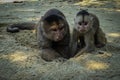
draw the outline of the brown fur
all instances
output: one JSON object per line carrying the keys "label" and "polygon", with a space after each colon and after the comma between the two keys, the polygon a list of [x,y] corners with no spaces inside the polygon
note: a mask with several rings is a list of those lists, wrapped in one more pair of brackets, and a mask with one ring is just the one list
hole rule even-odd
{"label": "brown fur", "polygon": [[7,32],[15,33],[20,31],[21,30],[31,30],[35,29],[35,26],[36,24],[32,22],[26,22],[22,23],[18,23],[9,25],[6,30],[7,30]]}
{"label": "brown fur", "polygon": [[39,47],[41,52],[40,53],[42,58],[47,61],[50,61],[59,57],[68,58],[69,58],[69,52],[68,54],[69,45],[70,35],[69,30],[69,26],[63,13],[56,9],[50,9],[50,10],[46,12],[44,16],[42,18],[37,25],[37,39]]}

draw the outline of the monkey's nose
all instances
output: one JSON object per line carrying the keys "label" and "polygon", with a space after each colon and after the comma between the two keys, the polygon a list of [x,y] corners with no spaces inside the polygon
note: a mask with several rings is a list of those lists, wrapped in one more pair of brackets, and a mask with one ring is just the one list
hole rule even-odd
{"label": "monkey's nose", "polygon": [[56,38],[58,41],[59,37],[59,36],[57,36]]}

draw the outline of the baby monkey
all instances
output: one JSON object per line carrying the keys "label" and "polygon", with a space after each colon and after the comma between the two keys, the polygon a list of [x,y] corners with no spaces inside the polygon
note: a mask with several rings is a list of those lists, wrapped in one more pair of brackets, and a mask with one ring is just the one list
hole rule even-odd
{"label": "baby monkey", "polygon": [[71,48],[72,52],[71,50],[71,56],[75,56],[76,57],[80,55],[85,52],[90,52],[95,50],[95,47],[100,48],[104,46],[105,46],[105,45],[107,41],[105,35],[105,34],[99,26],[100,26],[99,23],[99,21],[96,15],[93,14],[88,12],[87,10],[80,10],[77,14],[74,21],[75,21],[73,32],[72,37]]}

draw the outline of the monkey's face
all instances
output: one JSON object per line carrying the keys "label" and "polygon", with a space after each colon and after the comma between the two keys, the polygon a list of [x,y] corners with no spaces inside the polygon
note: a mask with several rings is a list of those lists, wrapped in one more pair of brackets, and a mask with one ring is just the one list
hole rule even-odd
{"label": "monkey's face", "polygon": [[75,20],[75,29],[81,33],[85,33],[90,30],[91,26],[92,28],[91,24],[92,22],[91,21],[92,17],[91,19],[89,15],[86,15],[82,16],[84,15],[80,15],[76,17]]}
{"label": "monkey's face", "polygon": [[59,41],[63,39],[66,33],[65,22],[61,20],[57,20],[59,21],[53,21],[49,23],[47,22],[45,22],[44,26],[45,36],[49,39],[53,41]]}

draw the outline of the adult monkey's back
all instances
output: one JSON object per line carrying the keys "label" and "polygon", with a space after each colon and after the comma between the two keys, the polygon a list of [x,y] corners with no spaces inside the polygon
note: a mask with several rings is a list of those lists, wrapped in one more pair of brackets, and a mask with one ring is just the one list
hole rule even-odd
{"label": "adult monkey's back", "polygon": [[70,37],[69,26],[67,21],[63,13],[60,11],[56,9],[52,9],[48,10],[40,20],[37,25],[37,39],[40,50],[41,57],[45,60],[50,61],[57,58],[61,57],[65,58],[69,58],[70,57],[69,52],[69,45]]}

